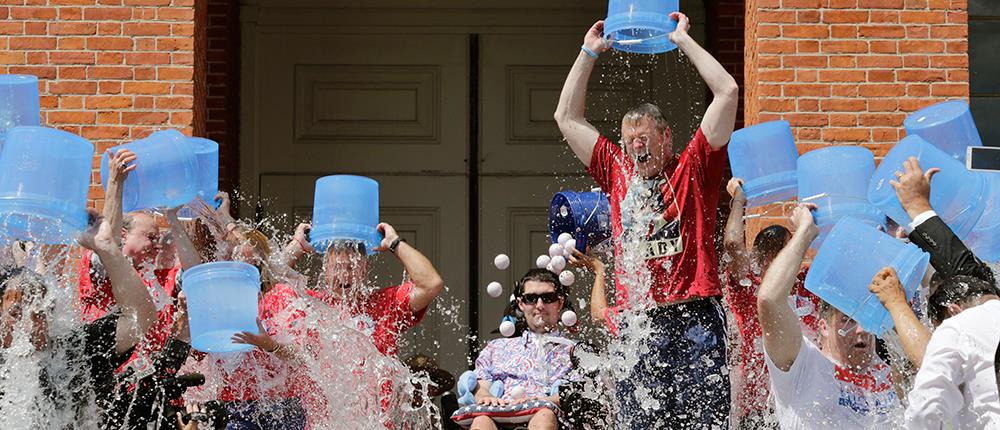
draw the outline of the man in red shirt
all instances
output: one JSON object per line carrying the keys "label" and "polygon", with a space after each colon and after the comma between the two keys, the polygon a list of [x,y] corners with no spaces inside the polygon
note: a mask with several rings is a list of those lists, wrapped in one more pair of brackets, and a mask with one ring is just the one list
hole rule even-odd
{"label": "man in red shirt", "polygon": [[587,84],[598,55],[611,46],[603,36],[604,21],[596,22],[584,37],[584,43],[563,87],[555,117],[564,138],[595,180],[609,196],[617,256],[617,308],[646,313],[652,330],[647,338],[628,340],[635,335],[627,319],[621,333],[624,342],[639,343],[640,357],[628,376],[619,379],[619,428],[727,428],[730,408],[730,387],[726,365],[725,322],[719,299],[721,292],[714,241],[717,202],[727,159],[725,148],[734,129],[739,87],[723,67],[688,35],[689,19],[679,12],[670,15],[679,25],[668,37],[695,66],[714,96],[694,137],[680,155],[672,152],[673,133],[658,107],[645,103],[626,113],[622,121],[622,147],[601,134],[584,117]]}
{"label": "man in red shirt", "polygon": [[[752,248],[746,248],[744,213],[747,200],[742,188],[743,179],[733,177],[727,185],[727,191],[731,197],[730,213],[726,223],[723,245],[724,254],[722,267],[726,300],[739,332],[739,348],[736,362],[739,368],[738,378],[732,380],[736,398],[734,414],[737,429],[754,429],[777,428],[777,422],[768,401],[770,393],[768,375],[762,348],[762,333],[757,311],[757,295],[763,276],[772,262],[791,237],[791,233],[786,227],[777,224],[766,227],[755,236]],[[803,284],[808,270],[804,266],[799,272],[789,299],[797,316],[801,318],[804,333],[810,338],[814,337],[818,327],[819,298],[805,289]]]}

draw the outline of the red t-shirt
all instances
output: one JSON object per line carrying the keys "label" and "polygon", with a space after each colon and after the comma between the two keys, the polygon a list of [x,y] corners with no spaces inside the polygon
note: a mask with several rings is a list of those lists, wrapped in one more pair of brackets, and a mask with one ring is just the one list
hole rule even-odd
{"label": "red t-shirt", "polygon": [[[410,296],[413,286],[411,282],[406,282],[401,285],[385,288],[370,295],[361,303],[352,307],[351,314],[356,320],[360,331],[370,335],[377,349],[385,355],[394,356],[397,352],[399,336],[420,322],[426,312],[426,307],[416,312],[410,308]],[[337,300],[328,296],[322,292],[307,289],[307,294],[331,304],[336,304]]]}
{"label": "red t-shirt", "polygon": [[[299,380],[300,375],[278,358],[255,347],[243,359],[235,369],[223,371],[222,389],[219,395],[219,400],[230,402],[237,401],[255,400],[261,397],[275,399],[298,397],[298,390],[305,381]],[[277,336],[279,331],[287,329],[292,321],[302,317],[302,311],[282,313],[297,296],[292,288],[283,284],[276,284],[260,298],[258,316],[272,337]]]}
{"label": "red t-shirt", "polygon": [[[181,268],[179,265],[168,269],[154,269],[155,280],[138,273],[146,287],[153,291],[154,304],[158,301],[166,304],[158,310],[158,318],[151,329],[139,342],[133,355],[119,370],[131,365],[142,370],[151,371],[150,363],[135,362],[140,357],[149,358],[152,354],[161,350],[169,337],[173,322],[173,317],[176,311],[173,300],[177,295],[176,278]],[[92,277],[97,274],[91,263],[92,251],[86,249],[80,260],[78,288],[80,304],[81,319],[86,323],[92,322],[108,313],[111,308],[116,304],[110,282],[106,274],[95,283]],[[156,295],[167,295],[163,298]]]}
{"label": "red t-shirt", "polygon": [[[727,151],[723,148],[713,150],[700,128],[678,159],[663,170],[670,173],[669,179],[652,187],[653,197],[648,200],[662,216],[650,221],[647,237],[636,239],[645,241],[646,261],[652,280],[650,295],[656,304],[702,297],[715,297],[721,295],[714,236],[719,193],[727,160]],[[609,198],[614,238],[619,238],[616,242],[616,259],[621,262],[622,250],[621,243],[624,232],[622,211],[634,170],[633,161],[618,145],[603,135],[596,142],[588,171]],[[617,306],[626,304],[628,288],[622,281],[622,264],[618,264]],[[633,189],[633,197],[640,193]],[[628,222],[632,216],[625,216]]]}
{"label": "red t-shirt", "polygon": [[[749,271],[744,279],[739,279],[727,272],[726,298],[739,332],[739,352],[737,358],[742,377],[742,385],[734,388],[740,412],[766,410],[770,384],[763,352],[762,339],[762,329],[758,318],[757,295],[763,277]],[[802,268],[799,273],[792,292],[789,298],[801,320],[807,338],[817,330],[819,298],[804,288],[804,281],[809,268]]]}

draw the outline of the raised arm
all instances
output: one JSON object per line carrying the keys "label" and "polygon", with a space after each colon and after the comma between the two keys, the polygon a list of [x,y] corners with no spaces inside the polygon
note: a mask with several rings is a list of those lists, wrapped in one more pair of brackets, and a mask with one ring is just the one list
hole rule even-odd
{"label": "raised arm", "polygon": [[933,168],[923,171],[916,158],[912,157],[904,163],[904,172],[897,173],[897,179],[889,182],[895,189],[898,198],[904,209],[913,221],[913,231],[908,235],[912,242],[931,255],[931,264],[943,278],[947,278],[958,275],[966,275],[976,277],[993,284],[995,280],[992,270],[975,255],[933,211],[929,200],[931,179],[941,169]]}
{"label": "raised arm", "polygon": [[308,223],[300,223],[296,228],[292,238],[282,250],[282,252],[278,255],[279,263],[293,268],[298,259],[306,253],[315,252],[308,240],[308,233],[312,226]]}
{"label": "raised arm", "polygon": [[186,230],[179,220],[177,215],[180,208],[174,208],[166,211],[166,215],[172,233],[174,238],[174,245],[176,248],[178,256],[180,260],[182,269],[187,270],[203,262],[201,255],[197,250]]}
{"label": "raised arm", "polygon": [[791,222],[795,229],[791,239],[775,258],[769,267],[761,283],[757,301],[766,354],[779,369],[789,371],[801,349],[802,333],[799,320],[789,304],[788,298],[796,280],[805,254],[811,242],[815,239],[819,232],[814,223],[812,212],[816,205],[805,203],[796,207],[791,218]]}
{"label": "raised arm", "polygon": [[885,267],[875,275],[869,287],[870,291],[875,294],[892,317],[896,331],[899,336],[904,352],[916,368],[920,368],[931,334],[916,316],[906,299],[904,289],[897,275],[892,267]]}
{"label": "raised arm", "polygon": [[607,318],[606,314],[608,307],[608,303],[606,293],[606,282],[605,267],[603,263],[600,259],[590,255],[584,254],[575,249],[573,249],[569,259],[570,264],[577,267],[583,267],[595,274],[594,283],[592,289],[590,301],[590,311],[592,319],[596,322],[605,323]]}
{"label": "raised arm", "polygon": [[708,86],[713,95],[713,99],[706,111],[701,122],[701,128],[711,147],[717,149],[726,145],[734,129],[738,105],[739,87],[735,80],[723,67],[720,63],[692,39],[688,33],[690,26],[688,17],[680,12],[671,13],[672,18],[678,21],[677,29],[668,36],[690,60]]}
{"label": "raised arm", "polygon": [[730,208],[730,212],[725,227],[723,246],[725,254],[728,258],[728,263],[723,264],[730,277],[741,279],[747,275],[750,267],[750,253],[746,246],[744,216],[747,199],[742,189],[743,179],[733,177],[727,185],[727,190],[732,198]]}
{"label": "raised arm", "polygon": [[109,157],[108,170],[108,180],[103,211],[103,219],[108,222],[112,231],[118,232],[112,239],[117,246],[121,245],[124,216],[122,205],[123,184],[128,173],[135,169],[136,155],[127,149],[121,149],[115,154],[109,148],[107,152]]}
{"label": "raised arm", "polygon": [[[554,117],[562,134],[577,158],[589,168],[594,147],[599,136],[597,129],[585,119],[586,93],[589,79],[597,59],[581,48],[579,53],[567,77],[561,92],[557,108]],[[605,21],[597,21],[588,31],[584,38],[583,46],[596,56],[608,49],[609,45],[602,35]]]}
{"label": "raised arm", "polygon": [[[416,249],[400,239],[393,227],[386,223],[380,223],[376,228],[385,235],[377,251],[390,251],[400,260],[413,285],[410,297],[410,307],[412,311],[417,312],[427,307],[444,290],[444,281],[428,259]],[[391,248],[393,243],[397,243],[394,252]]]}
{"label": "raised arm", "polygon": [[123,353],[133,346],[150,330],[157,318],[157,311],[146,288],[138,274],[123,253],[120,246],[115,242],[115,238],[120,236],[120,229],[114,229],[108,220],[103,219],[80,236],[79,240],[81,245],[94,251],[100,259],[109,278],[112,292],[121,312],[117,320],[116,339],[116,352]]}

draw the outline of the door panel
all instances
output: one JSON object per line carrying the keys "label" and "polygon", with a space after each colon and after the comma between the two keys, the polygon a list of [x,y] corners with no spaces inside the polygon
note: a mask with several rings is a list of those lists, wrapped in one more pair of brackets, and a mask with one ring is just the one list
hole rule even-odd
{"label": "door panel", "polygon": [[[468,197],[466,177],[407,176],[377,176],[370,176],[380,183],[380,219],[394,226],[402,237],[427,256],[446,282],[447,290],[433,303],[420,324],[403,336],[399,356],[404,358],[417,351],[437,358],[444,368],[450,371],[464,371],[467,350],[468,314],[465,310],[469,300],[468,281],[468,221],[466,204]],[[268,219],[277,219],[273,227],[285,232],[291,232],[296,222],[308,221],[311,217],[315,176],[266,175],[261,178],[262,194],[274,197],[266,204],[264,211]],[[370,279],[375,286],[385,287],[399,284],[402,280],[403,266],[390,253],[375,255],[370,264]],[[322,266],[320,256],[311,256],[297,266],[312,275],[312,281],[315,286]]]}
{"label": "door panel", "polygon": [[282,173],[342,171],[359,172],[440,172],[465,173],[467,153],[468,37],[463,35],[309,34],[277,32],[260,35],[259,86],[258,164],[261,171]]}

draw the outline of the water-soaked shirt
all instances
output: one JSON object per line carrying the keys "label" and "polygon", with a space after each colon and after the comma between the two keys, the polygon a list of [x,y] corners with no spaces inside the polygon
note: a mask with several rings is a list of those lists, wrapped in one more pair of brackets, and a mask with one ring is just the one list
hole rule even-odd
{"label": "water-soaked shirt", "polygon": [[568,381],[572,369],[571,354],[574,343],[557,333],[545,334],[537,334],[526,329],[520,337],[495,339],[489,342],[477,358],[475,372],[478,380],[501,381],[505,384],[503,399],[512,400],[511,394],[515,387],[523,388],[525,398],[548,397],[556,383]]}
{"label": "water-soaked shirt", "polygon": [[[681,155],[663,170],[670,176],[642,182],[643,186],[633,186],[634,165],[632,159],[614,142],[602,135],[597,140],[588,170],[596,182],[609,197],[613,235],[616,239],[616,258],[621,263],[623,251],[622,243],[640,241],[652,281],[649,295],[657,304],[701,297],[717,297],[722,296],[714,238],[718,200],[727,159],[725,148],[713,149],[699,128]],[[617,265],[617,306],[627,303],[629,284],[623,281],[622,263]],[[647,223],[638,229],[647,232],[643,237],[625,237],[630,222]],[[657,215],[651,219],[636,219],[635,206],[648,207]]]}

